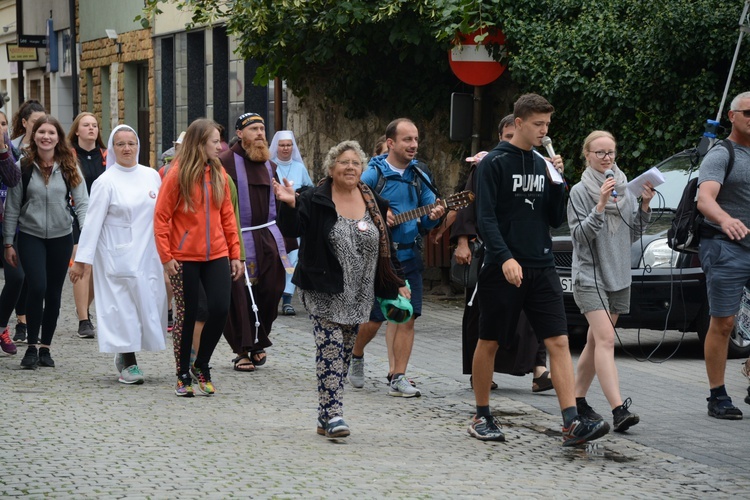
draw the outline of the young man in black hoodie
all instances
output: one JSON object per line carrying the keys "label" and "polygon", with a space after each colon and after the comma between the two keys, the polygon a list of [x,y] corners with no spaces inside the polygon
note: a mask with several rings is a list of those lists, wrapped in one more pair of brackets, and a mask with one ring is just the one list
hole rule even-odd
{"label": "young man in black hoodie", "polygon": [[[504,435],[496,419],[490,414],[489,399],[495,355],[500,343],[511,337],[516,328],[520,312],[524,310],[537,335],[542,337],[550,355],[551,373],[563,416],[563,446],[575,446],[598,438],[609,432],[609,426],[605,421],[594,422],[577,415],[574,393],[574,371],[568,345],[567,325],[560,282],[554,266],[549,228],[559,226],[565,219],[565,186],[552,181],[545,160],[533,152],[533,148],[540,146],[547,132],[554,109],[547,100],[536,94],[524,94],[514,104],[516,132],[510,141],[498,144],[478,165],[477,222],[486,247],[484,264],[479,275],[478,297],[481,314],[479,339],[473,359],[473,380],[477,412],[468,430],[469,434],[481,440],[504,441]],[[563,160],[558,155],[551,159],[554,167],[562,174]]]}

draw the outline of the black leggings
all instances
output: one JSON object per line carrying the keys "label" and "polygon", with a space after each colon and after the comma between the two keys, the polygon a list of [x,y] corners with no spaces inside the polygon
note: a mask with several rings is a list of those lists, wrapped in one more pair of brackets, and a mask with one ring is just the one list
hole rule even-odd
{"label": "black leggings", "polygon": [[[227,319],[229,309],[231,284],[229,259],[225,257],[205,262],[186,261],[181,263],[182,281],[182,291],[184,299],[184,318],[180,342],[179,365],[179,372],[183,374],[189,371],[193,332],[198,310],[201,285],[205,291],[207,318],[201,335],[199,348],[194,364],[199,367],[207,366],[220,339]],[[179,291],[175,290],[175,296]]]}
{"label": "black leggings", "polygon": [[[17,316],[22,316],[26,314],[26,303],[27,287],[23,267],[19,260],[17,267],[13,267],[4,260],[4,251],[0,255],[3,266],[5,283],[0,294],[0,327],[8,326],[14,307]],[[16,245],[16,252],[18,255],[18,250]]]}
{"label": "black leggings", "polygon": [[27,303],[28,345],[38,344],[40,327],[42,332],[41,339],[41,344],[50,345],[56,328],[61,302],[61,295],[72,251],[73,243],[72,234],[57,238],[47,239],[39,238],[19,231],[18,242],[18,255],[25,271],[28,288]]}

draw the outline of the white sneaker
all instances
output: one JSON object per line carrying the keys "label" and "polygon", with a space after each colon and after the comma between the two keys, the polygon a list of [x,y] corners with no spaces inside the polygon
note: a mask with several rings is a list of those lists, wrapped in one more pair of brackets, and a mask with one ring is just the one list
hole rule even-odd
{"label": "white sneaker", "polygon": [[140,370],[137,365],[132,365],[124,369],[123,369],[118,380],[120,383],[127,384],[144,384],[144,378],[143,374]]}
{"label": "white sneaker", "polygon": [[352,357],[350,362],[349,373],[348,377],[350,382],[354,388],[363,388],[365,383],[364,368],[364,358],[356,358]]}
{"label": "white sneaker", "polygon": [[389,395],[397,397],[420,397],[421,393],[418,389],[412,386],[407,378],[404,375],[400,375],[391,381],[390,386]]}

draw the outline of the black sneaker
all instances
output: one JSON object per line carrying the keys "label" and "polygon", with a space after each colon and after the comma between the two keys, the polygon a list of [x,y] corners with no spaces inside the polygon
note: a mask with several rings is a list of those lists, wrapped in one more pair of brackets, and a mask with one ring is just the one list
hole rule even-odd
{"label": "black sneaker", "polygon": [[485,417],[486,416],[478,417],[475,416],[468,428],[468,432],[471,436],[483,441],[505,441],[505,437],[495,416]]}
{"label": "black sneaker", "polygon": [[612,410],[613,416],[613,430],[616,432],[624,432],[630,427],[639,423],[639,415],[629,412],[629,408],[632,403],[631,398],[627,398],[621,405]]}
{"label": "black sneaker", "polygon": [[24,369],[29,369],[31,370],[36,369],[39,363],[39,359],[38,352],[36,346],[29,346],[21,361],[21,367]]}
{"label": "black sneaker", "polygon": [[51,356],[49,348],[43,348],[45,347],[39,349],[38,354],[38,361],[40,366],[47,367],[55,367],[55,363]]}
{"label": "black sneaker", "polygon": [[602,421],[603,419],[602,415],[598,414],[586,401],[585,396],[580,398],[576,398],[576,406],[578,415],[589,420],[594,421]]}
{"label": "black sneaker", "polygon": [[599,438],[605,435],[609,432],[610,428],[609,424],[602,420],[594,421],[584,418],[579,415],[575,417],[568,427],[563,427],[562,431],[563,441],[563,446],[567,447],[580,445]]}
{"label": "black sneaker", "polygon": [[26,323],[17,322],[15,329],[15,334],[12,340],[16,343],[26,343],[27,339],[27,327]]}
{"label": "black sneaker", "polygon": [[707,398],[708,404],[708,415],[718,419],[737,420],[741,420],[743,417],[742,411],[735,407],[732,403],[731,397],[727,396],[720,396],[714,399],[710,398]]}
{"label": "black sneaker", "polygon": [[79,338],[91,339],[95,338],[95,330],[93,325],[90,319],[86,319],[79,322],[78,334]]}

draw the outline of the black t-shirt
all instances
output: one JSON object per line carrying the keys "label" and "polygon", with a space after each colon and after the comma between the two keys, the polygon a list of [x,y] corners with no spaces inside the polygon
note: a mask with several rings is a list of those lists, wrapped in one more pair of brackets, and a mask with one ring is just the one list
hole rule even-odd
{"label": "black t-shirt", "polygon": [[87,188],[88,193],[90,194],[92,184],[105,170],[106,166],[101,148],[95,147],[92,151],[87,151],[75,144],[75,150]]}

